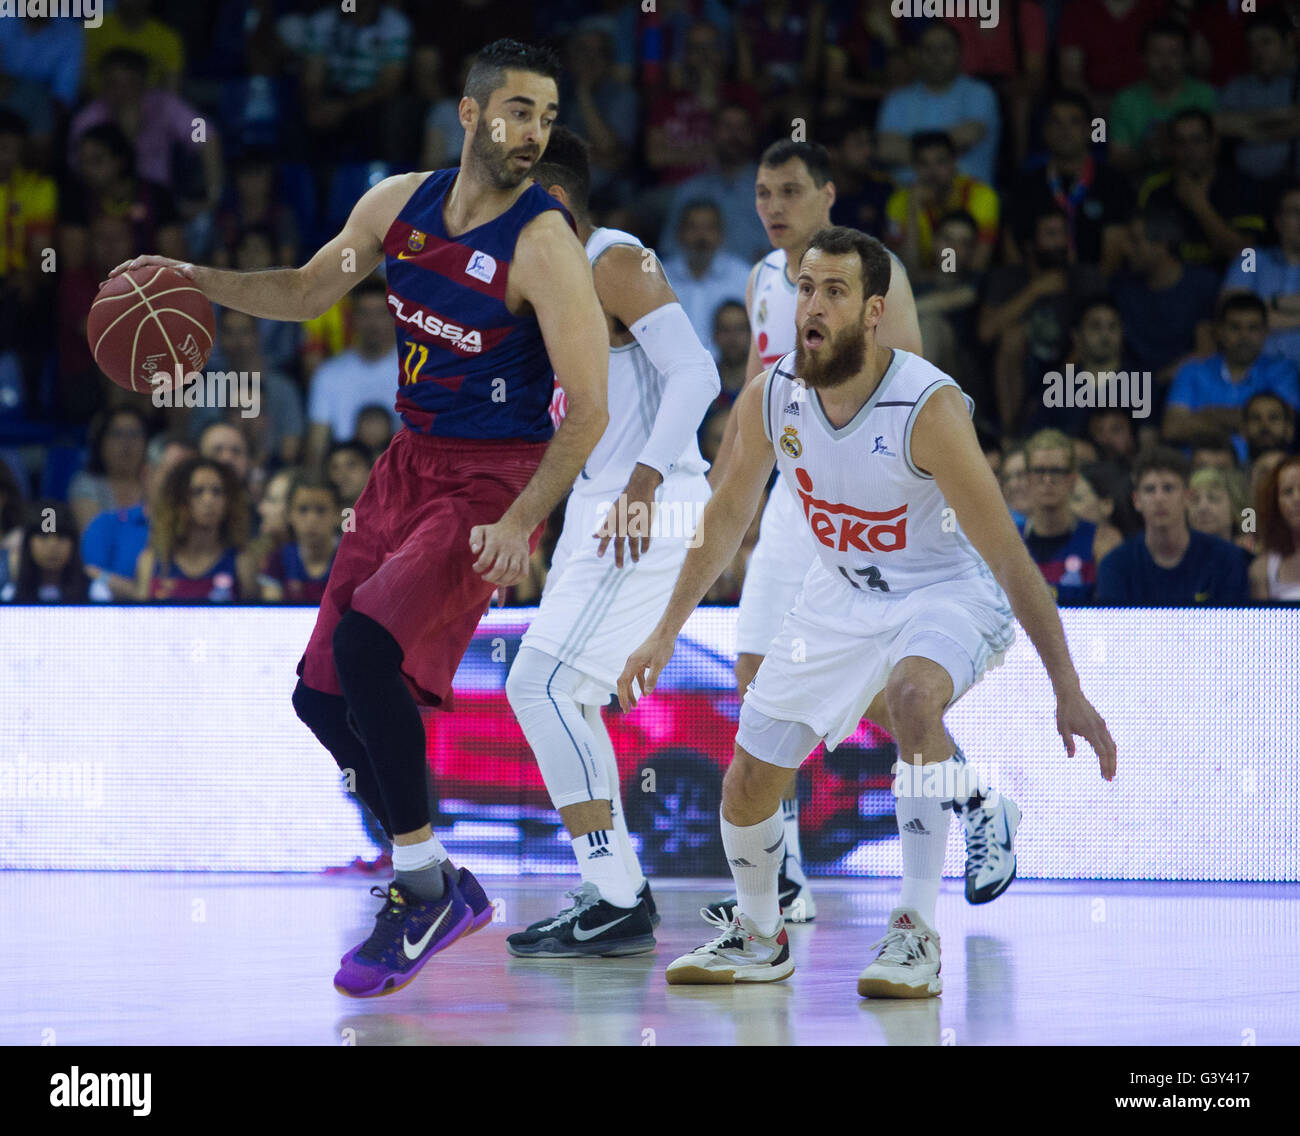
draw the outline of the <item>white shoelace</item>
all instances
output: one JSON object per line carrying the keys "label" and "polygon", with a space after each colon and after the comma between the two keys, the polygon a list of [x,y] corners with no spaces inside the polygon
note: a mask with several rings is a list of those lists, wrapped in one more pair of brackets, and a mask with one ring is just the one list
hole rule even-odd
{"label": "white shoelace", "polygon": [[555,930],[580,917],[585,911],[594,906],[601,900],[597,891],[592,885],[584,883],[581,887],[564,893],[575,900],[574,904],[560,912],[552,921],[544,926],[541,930]]}
{"label": "white shoelace", "polygon": [[741,925],[738,910],[734,908],[731,916],[716,914],[705,907],[700,909],[701,916],[719,931],[718,936],[699,947],[693,953],[706,953],[719,949],[729,939],[740,937],[740,949],[744,949],[744,943],[747,933]]}
{"label": "white shoelace", "polygon": [[914,929],[902,929],[891,927],[881,939],[870,945],[869,950],[881,949],[876,961],[905,965],[913,961],[924,961],[926,957],[921,935]]}

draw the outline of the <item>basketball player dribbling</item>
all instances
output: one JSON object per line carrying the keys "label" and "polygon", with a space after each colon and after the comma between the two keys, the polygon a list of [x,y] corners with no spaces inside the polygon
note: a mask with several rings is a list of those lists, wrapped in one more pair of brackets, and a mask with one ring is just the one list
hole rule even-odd
{"label": "basketball player dribbling", "polygon": [[[795,348],[796,275],[800,258],[815,233],[828,226],[835,197],[829,154],[820,144],[782,140],[773,144],[762,154],[756,179],[756,208],[775,250],[752,268],[746,299],[752,333],[746,374],[750,379]],[[743,696],[818,554],[792,488],[783,476],[776,477],[761,520],[760,537],[747,565],[737,617],[737,685]],[[950,806],[962,820],[967,849],[965,891],[969,903],[990,902],[1008,888],[1015,875],[1014,838],[1021,814],[1010,798],[989,791],[973,767],[967,779],[975,792]],[[780,903],[787,921],[802,922],[816,918],[816,906],[801,864],[796,778],[793,774],[781,800],[785,845],[779,878]],[[892,273],[878,332],[880,343],[922,356],[923,352],[915,304],[905,269],[891,253]],[[709,476],[715,489],[723,477],[738,423],[735,413],[729,418],[719,458]],[[866,709],[866,718],[892,733],[883,694]],[[709,905],[714,914],[728,917],[737,900],[734,895]],[[967,760],[959,747],[952,743],[958,762]]]}
{"label": "basketball player dribbling", "polygon": [[[454,869],[430,825],[425,773],[426,740],[418,702],[451,709],[452,678],[495,588],[520,582],[547,515],[565,495],[606,427],[607,332],[587,258],[562,205],[529,179],[556,117],[558,62],[551,50],[500,39],[477,54],[458,110],[465,135],[460,169],[396,175],[363,195],[342,231],[303,268],[231,273],[146,256],[124,265],[171,264],[190,276],[214,302],[263,318],[302,321],[320,314],[383,262],[396,329],[400,367],[396,405],[405,425],[376,464],[356,505],[353,529],[344,533],[293,697],[294,709],[354,781],[360,796],[393,838],[395,880],[377,894],[383,901],[372,935],[344,956],[334,981],[339,992],[359,998],[386,994],[409,983],[434,954],[492,919],[491,904],[470,872]],[[569,412],[556,430],[548,413],[556,374],[563,374]]]}
{"label": "basketball player dribbling", "polygon": [[[653,951],[657,912],[625,823],[618,762],[600,711],[612,695],[629,646],[644,639],[664,611],[710,491],[696,437],[701,419],[721,388],[713,357],[699,339],[652,251],[626,231],[593,227],[588,215],[589,164],[585,143],[571,132],[557,126],[534,177],[573,214],[593,268],[596,289],[608,321],[610,423],[574,486],[537,615],[525,635],[507,678],[507,696],[537,761],[552,800],[568,830],[582,878],[569,907],[506,938],[511,954],[531,958],[622,956]],[[652,515],[661,523],[636,524]]]}
{"label": "basketball player dribbling", "polygon": [[717,937],[668,965],[670,985],[779,981],[794,971],[776,890],[783,842],[780,797],[790,775],[822,740],[832,749],[855,729],[863,712],[882,693],[901,758],[894,788],[903,864],[901,893],[871,962],[859,976],[858,993],[868,997],[925,998],[941,994],[940,941],[934,918],[951,805],[967,775],[942,720],[946,709],[1004,655],[1014,636],[1013,611],[1043,660],[1057,697],[1057,728],[1071,757],[1079,734],[1092,745],[1107,781],[1116,773],[1116,748],[1105,723],[1083,695],[1051,593],[1017,532],[971,425],[969,400],[952,379],[917,355],[878,342],[893,263],[881,243],[855,230],[835,226],[814,234],[797,275],[797,346],[749,383],[736,402],[737,434],[727,470],[701,521],[702,543],[689,552],[665,615],[651,636],[630,656],[618,683],[624,708],[653,689],[686,619],[738,548],[775,461],[798,494],[803,522],[814,536],[818,555],[744,697],[733,759],[724,779],[721,830],[739,899],[730,917],[703,910]]}

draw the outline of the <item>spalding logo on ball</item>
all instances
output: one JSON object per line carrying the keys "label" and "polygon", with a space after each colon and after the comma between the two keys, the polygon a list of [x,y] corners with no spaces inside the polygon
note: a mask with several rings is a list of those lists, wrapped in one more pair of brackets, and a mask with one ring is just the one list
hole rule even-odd
{"label": "spalding logo on ball", "polygon": [[87,339],[93,357],[100,370],[118,385],[133,392],[151,393],[157,384],[168,390],[176,384],[177,375],[203,370],[213,347],[215,327],[212,305],[198,287],[177,270],[166,266],[148,266],[127,271],[104,283],[90,309],[87,324]]}

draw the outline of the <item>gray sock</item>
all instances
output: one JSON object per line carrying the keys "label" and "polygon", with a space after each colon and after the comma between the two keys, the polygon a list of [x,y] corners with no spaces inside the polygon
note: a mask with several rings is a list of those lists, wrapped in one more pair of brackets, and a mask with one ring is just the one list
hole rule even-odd
{"label": "gray sock", "polygon": [[445,866],[449,866],[449,861],[436,861],[428,866],[415,870],[398,870],[395,875],[395,882],[424,902],[431,902],[442,898],[446,889],[446,882],[443,870]]}

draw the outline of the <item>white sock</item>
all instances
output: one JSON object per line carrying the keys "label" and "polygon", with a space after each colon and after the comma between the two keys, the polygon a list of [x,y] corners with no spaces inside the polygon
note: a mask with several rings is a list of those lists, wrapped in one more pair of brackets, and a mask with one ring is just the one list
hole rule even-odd
{"label": "white sock", "polygon": [[449,860],[449,854],[436,836],[432,836],[418,843],[405,845],[395,844],[392,852],[394,871],[419,871],[439,862]]}
{"label": "white sock", "polygon": [[782,921],[778,897],[778,876],[784,853],[784,835],[781,811],[779,807],[769,818],[751,826],[736,826],[720,815],[723,846],[736,884],[739,910],[755,923],[764,935],[774,935],[779,931]]}
{"label": "white sock", "polygon": [[595,753],[605,767],[611,798],[611,808],[613,828],[616,838],[614,850],[630,880],[634,895],[645,884],[646,880],[628,830],[623,803],[621,799],[621,779],[613,746],[598,706],[582,705],[581,709],[595,743]]}
{"label": "white sock", "polygon": [[785,861],[783,871],[787,877],[801,884],[807,884],[802,869],[801,858],[799,814],[799,803],[797,797],[782,800],[781,805],[785,843]]}
{"label": "white sock", "polygon": [[933,928],[951,813],[951,796],[939,790],[951,784],[959,764],[950,758],[945,762],[922,766],[899,762],[895,767],[896,818],[899,830],[903,865],[902,889],[897,906],[912,908]]}
{"label": "white sock", "polygon": [[612,830],[598,830],[584,835],[572,838],[571,842],[583,881],[595,885],[604,899],[615,906],[629,908],[636,906],[637,902],[635,891],[625,870],[614,850],[615,834]]}

